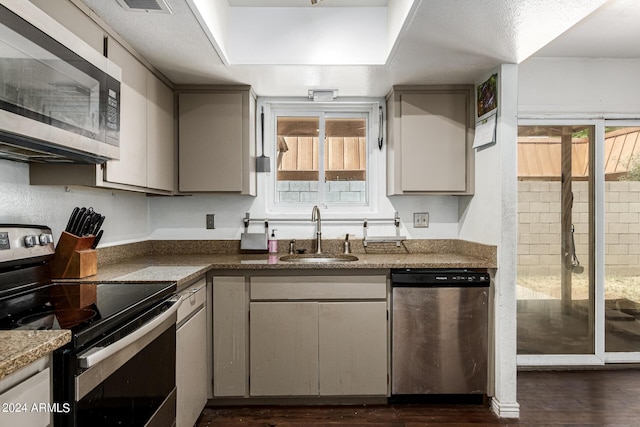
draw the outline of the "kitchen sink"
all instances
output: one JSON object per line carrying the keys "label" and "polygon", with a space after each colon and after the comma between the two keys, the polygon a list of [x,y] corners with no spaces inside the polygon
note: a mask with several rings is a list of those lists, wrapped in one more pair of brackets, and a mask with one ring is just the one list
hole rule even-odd
{"label": "kitchen sink", "polygon": [[323,263],[346,262],[350,262],[357,261],[358,257],[353,255],[343,254],[317,254],[293,254],[280,257],[280,261],[288,262],[301,263]]}

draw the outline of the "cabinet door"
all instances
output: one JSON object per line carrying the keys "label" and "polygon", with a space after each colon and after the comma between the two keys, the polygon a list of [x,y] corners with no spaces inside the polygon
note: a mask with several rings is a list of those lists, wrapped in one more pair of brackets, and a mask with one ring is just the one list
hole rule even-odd
{"label": "cabinet door", "polygon": [[400,110],[401,119],[400,132],[402,142],[401,171],[402,190],[408,192],[463,192],[466,188],[466,171],[467,129],[468,125],[467,112],[468,96],[464,93],[409,93],[401,95]]}
{"label": "cabinet door", "polygon": [[34,4],[80,38],[98,52],[103,53],[103,44],[104,32],[102,28],[85,14],[89,11],[88,6],[82,4],[78,5],[67,1],[35,0],[29,0]]}
{"label": "cabinet door", "polygon": [[314,302],[255,302],[250,304],[250,392],[251,396],[318,396],[318,304]]}
{"label": "cabinet door", "polygon": [[248,350],[247,335],[248,325],[247,304],[244,277],[222,277],[214,276],[213,281],[213,391],[214,396],[246,396],[248,378],[247,371],[247,354]]}
{"label": "cabinet door", "polygon": [[244,129],[243,112],[243,92],[231,92],[227,93],[205,93],[201,94],[181,93],[179,99],[179,191],[239,192],[243,192],[243,173],[247,172],[243,166],[243,156],[250,157],[243,148]]}
{"label": "cabinet door", "polygon": [[176,405],[177,409],[176,427],[190,427],[194,426],[207,401],[207,364],[206,357],[207,353],[206,346],[206,310],[202,307],[197,313],[176,331],[176,377],[177,399]]}
{"label": "cabinet door", "polygon": [[120,159],[106,162],[105,180],[111,182],[146,187],[147,168],[146,164],[147,148],[146,142],[147,138],[146,112],[147,104],[146,96],[147,84],[147,69],[134,57],[116,42],[110,39],[108,52],[111,60],[122,68],[120,127]]}
{"label": "cabinet door", "polygon": [[387,380],[388,363],[387,358],[387,314],[386,301],[377,302],[335,302],[319,304],[319,349],[320,395],[386,395],[388,387]]}
{"label": "cabinet door", "polygon": [[[0,394],[0,402],[3,406],[0,409],[0,426],[16,426],[45,427],[50,425],[51,421],[51,414],[47,411],[32,411],[33,405],[48,404],[52,403],[50,383],[51,385],[50,369],[47,368],[43,370]],[[10,406],[4,407],[5,404],[15,406]]]}
{"label": "cabinet door", "polygon": [[173,91],[151,73],[147,71],[147,154],[147,188],[171,191],[174,189],[175,173],[174,122]]}

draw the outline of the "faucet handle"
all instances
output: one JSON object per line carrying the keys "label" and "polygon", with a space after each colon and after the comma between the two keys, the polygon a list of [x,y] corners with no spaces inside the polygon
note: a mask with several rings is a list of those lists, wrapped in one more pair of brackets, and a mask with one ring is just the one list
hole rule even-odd
{"label": "faucet handle", "polygon": [[289,244],[289,254],[295,254],[296,250],[295,249],[295,240],[291,240]]}
{"label": "faucet handle", "polygon": [[349,254],[351,253],[351,249],[349,240],[349,234],[347,233],[345,238],[344,245],[343,253],[345,254]]}

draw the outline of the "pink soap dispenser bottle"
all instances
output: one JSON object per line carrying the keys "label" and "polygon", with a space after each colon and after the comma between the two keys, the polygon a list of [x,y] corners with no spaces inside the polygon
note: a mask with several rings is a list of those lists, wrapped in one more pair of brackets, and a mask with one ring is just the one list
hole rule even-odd
{"label": "pink soap dispenser bottle", "polygon": [[275,233],[276,229],[273,229],[271,235],[268,240],[268,252],[271,253],[278,253],[278,241],[276,238]]}

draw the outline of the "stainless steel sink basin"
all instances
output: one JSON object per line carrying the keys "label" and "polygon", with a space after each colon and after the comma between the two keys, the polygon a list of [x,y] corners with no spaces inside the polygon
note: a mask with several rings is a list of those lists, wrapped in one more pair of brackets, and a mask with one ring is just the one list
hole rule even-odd
{"label": "stainless steel sink basin", "polygon": [[357,261],[358,257],[353,255],[343,254],[322,254],[297,254],[287,255],[280,257],[280,261],[288,262],[301,263],[325,263],[346,262],[350,262]]}

